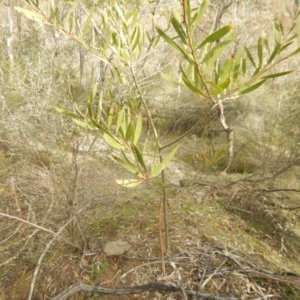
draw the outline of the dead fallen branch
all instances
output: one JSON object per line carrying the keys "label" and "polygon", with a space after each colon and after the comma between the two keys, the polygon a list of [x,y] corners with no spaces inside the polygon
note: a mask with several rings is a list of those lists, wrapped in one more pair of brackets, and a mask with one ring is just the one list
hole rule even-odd
{"label": "dead fallen branch", "polygon": [[249,277],[254,278],[264,279],[277,282],[286,283],[294,286],[300,288],[300,275],[293,273],[286,272],[282,274],[278,274],[267,271],[259,271],[252,268],[242,266],[242,262],[245,263],[249,264],[249,262],[246,262],[244,258],[234,255],[230,253],[226,250],[225,252],[214,251],[217,253],[230,259],[237,267],[233,268],[230,270],[225,270],[223,274],[227,273],[226,272],[237,275],[241,275],[243,274]]}
{"label": "dead fallen branch", "polygon": [[[182,293],[182,288],[174,287],[174,286],[156,283],[152,283],[145,285],[135,286],[131,287],[110,289],[111,288],[104,288],[100,286],[92,286],[87,284],[83,282],[79,282],[74,284],[58,295],[51,300],[63,300],[78,292],[82,291],[87,292],[96,292],[102,294],[118,295],[135,293],[149,291],[154,291],[175,292]],[[204,293],[192,291],[185,291],[185,294],[197,296],[204,297],[208,299],[229,300],[240,300],[239,298],[223,296]]]}

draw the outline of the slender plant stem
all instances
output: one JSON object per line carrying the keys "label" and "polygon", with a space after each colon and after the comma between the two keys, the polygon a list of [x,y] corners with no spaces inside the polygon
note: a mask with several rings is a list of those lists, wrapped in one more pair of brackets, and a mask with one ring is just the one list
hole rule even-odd
{"label": "slender plant stem", "polygon": [[190,27],[188,23],[187,12],[187,0],[182,0],[183,12],[183,23],[185,24],[185,28],[188,42],[192,57],[194,61],[194,65],[201,80],[203,84],[208,97],[216,106],[219,113],[219,120],[223,128],[227,135],[228,146],[228,150],[227,163],[225,170],[222,172],[226,173],[233,159],[233,144],[234,140],[233,129],[227,125],[226,119],[224,113],[223,101],[219,97],[218,100],[213,98],[210,92],[207,84],[204,79],[204,77],[200,69],[198,59],[196,53],[194,42],[192,35],[190,31]]}
{"label": "slender plant stem", "polygon": [[[168,257],[170,257],[170,250],[169,235],[168,216],[168,209],[167,204],[168,204],[165,180],[165,170],[163,169],[161,173],[161,178],[163,185],[162,191],[163,193],[163,211],[164,219],[165,245],[166,252]],[[162,152],[160,148],[159,151],[160,163],[163,161]]]}
{"label": "slender plant stem", "polygon": [[176,143],[183,139],[185,137],[197,128],[200,124],[204,122],[207,117],[209,116],[210,112],[214,109],[216,105],[214,105],[210,107],[202,118],[194,125],[187,131],[178,138],[171,142],[165,145],[160,148],[161,150],[171,146]]}
{"label": "slender plant stem", "polygon": [[[164,226],[164,230],[165,232],[164,237],[165,243],[165,247],[167,254],[168,258],[170,255],[170,247],[168,229],[169,231],[168,224],[168,214],[167,203],[168,205],[167,196],[165,177],[165,173],[162,169],[161,176],[161,180],[163,185],[162,189],[163,197],[163,208]],[[149,109],[141,91],[137,81],[133,67],[131,65],[131,71],[134,82],[140,97],[143,105],[146,112],[155,136],[155,137],[158,147],[159,156],[160,164],[163,160],[162,151],[163,149],[160,143],[160,141],[159,136]]]}

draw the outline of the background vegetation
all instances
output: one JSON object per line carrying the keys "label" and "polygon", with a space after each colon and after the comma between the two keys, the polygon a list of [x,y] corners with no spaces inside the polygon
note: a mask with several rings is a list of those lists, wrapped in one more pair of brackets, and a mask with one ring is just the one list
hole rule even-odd
{"label": "background vegetation", "polygon": [[[0,274],[1,299],[41,299],[46,296],[52,297],[79,279],[94,284],[110,281],[117,273],[122,264],[100,253],[94,256],[91,243],[99,236],[111,239],[125,238],[132,245],[131,256],[160,257],[161,241],[156,229],[163,227],[160,220],[160,195],[150,187],[138,186],[134,191],[117,186],[115,179],[132,179],[123,168],[114,162],[110,155],[111,147],[101,139],[98,131],[80,127],[68,117],[57,113],[52,107],[60,107],[72,112],[75,106],[83,112],[92,89],[98,84],[92,95],[95,112],[101,98],[103,111],[108,117],[112,106],[117,113],[127,104],[134,114],[143,95],[163,145],[170,143],[193,127],[212,106],[185,86],[175,86],[160,76],[161,72],[180,81],[180,63],[184,60],[174,52],[156,30],[155,25],[172,37],[177,33],[168,22],[173,10],[179,10],[181,4],[176,1],[117,1],[121,8],[130,11],[139,10],[141,31],[141,44],[122,45],[123,49],[130,46],[137,47],[138,55],[131,53],[136,77],[122,76],[130,69],[124,58],[110,57],[109,63],[65,34],[53,27],[31,21],[15,10],[16,6],[29,9],[25,1],[3,1],[0,6],[1,28],[0,96],[1,125],[0,132],[0,196],[1,251]],[[229,167],[225,151],[228,143],[215,108],[185,139],[166,171],[167,192],[172,209],[170,238],[172,255],[180,253],[179,248],[188,251],[190,243],[210,242],[251,256],[255,263],[278,272],[283,269],[299,274],[299,153],[299,87],[298,56],[293,56],[274,68],[273,74],[295,69],[292,74],[270,80],[253,92],[224,103],[226,119],[235,132],[234,156]],[[274,16],[280,20],[285,31],[294,23],[283,4],[293,13],[294,3],[259,1],[211,1],[197,32],[199,39],[231,22],[236,33],[234,45],[223,54],[226,58],[238,47],[247,46],[257,62],[257,37],[265,34],[270,40],[270,49],[274,47]],[[142,108],[143,129],[141,133],[145,163],[151,164],[158,140],[149,129],[149,114]],[[105,34],[109,33],[109,26],[115,26],[120,32],[128,30],[118,17],[120,12],[112,10],[106,22],[95,19]],[[240,297],[245,292],[237,290],[238,282],[231,283],[226,279],[227,288],[213,289],[214,281],[207,282],[206,291]],[[86,21],[86,10],[91,8],[91,2],[79,2],[81,8],[72,29],[73,36],[79,36]],[[269,287],[286,299],[297,299],[297,284],[291,286]],[[87,30],[83,39],[91,44],[96,41],[103,47],[114,47],[113,41],[104,45],[101,36]],[[61,1],[57,4],[63,17],[67,18],[71,3]],[[99,1],[98,5],[106,12],[115,2],[109,4]],[[137,266],[123,261],[123,269],[128,270]],[[144,283],[133,277],[123,284]],[[59,22],[59,17],[54,10],[52,17]],[[138,80],[139,93],[133,80]],[[46,3],[40,3],[43,9],[47,9]],[[227,175],[221,173],[228,166]],[[66,279],[60,280],[61,271]],[[156,272],[172,272],[168,269]],[[38,273],[42,260],[44,265]],[[250,74],[252,69],[248,60]]]}

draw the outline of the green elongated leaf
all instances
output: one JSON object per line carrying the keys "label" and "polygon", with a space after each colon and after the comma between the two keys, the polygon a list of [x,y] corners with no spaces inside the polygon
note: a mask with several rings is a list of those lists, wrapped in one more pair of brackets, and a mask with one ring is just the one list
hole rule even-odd
{"label": "green elongated leaf", "polygon": [[126,134],[125,141],[129,141],[133,135],[134,133],[134,128],[132,123],[131,121],[128,125],[126,132]]}
{"label": "green elongated leaf", "polygon": [[80,118],[81,118],[83,117],[79,115],[70,111],[54,106],[52,107],[59,113],[75,119]]}
{"label": "green elongated leaf", "polygon": [[189,81],[189,79],[185,78],[187,77],[182,76],[182,79],[187,87],[192,91],[195,93],[196,93],[206,98],[208,96],[205,93],[200,90]]}
{"label": "green elongated leaf", "polygon": [[248,58],[254,67],[255,69],[256,67],[256,65],[252,55],[251,54],[249,50],[245,45],[244,48],[244,49]]}
{"label": "green elongated leaf", "polygon": [[116,32],[113,32],[111,36],[111,48],[113,48],[115,53],[117,53],[118,50],[117,50],[119,46],[119,42],[118,37]]}
{"label": "green elongated leaf", "polygon": [[123,31],[121,28],[117,33],[118,36],[120,40],[119,39],[118,46],[122,47],[122,46],[127,44],[127,42],[126,31]]}
{"label": "green elongated leaf", "polygon": [[193,75],[194,71],[194,64],[187,64],[187,67],[186,67],[184,72],[183,64],[180,64],[180,68],[181,72],[183,75],[185,77],[190,79],[191,78],[190,82],[194,77]]}
{"label": "green elongated leaf", "polygon": [[113,118],[114,109],[112,105],[111,105],[108,116],[107,121],[107,127],[109,130],[112,124]]}
{"label": "green elongated leaf", "polygon": [[19,7],[15,7],[15,8],[18,12],[23,14],[29,19],[34,21],[38,23],[43,23],[44,18],[40,14],[33,11],[29,10]]}
{"label": "green elongated leaf", "polygon": [[229,80],[228,78],[227,80],[219,84],[219,86],[223,91],[228,87],[231,82],[230,78]]}
{"label": "green elongated leaf", "polygon": [[[143,50],[144,48],[143,49],[144,41],[145,41],[144,34],[146,32],[139,30],[139,43],[138,41],[137,46],[134,50],[133,48],[134,54],[138,57],[136,58],[140,58]],[[156,43],[154,43],[150,46],[153,48],[157,47],[154,44]],[[156,37],[159,38],[159,36]]]}
{"label": "green elongated leaf", "polygon": [[292,44],[293,44],[293,42],[289,42],[287,43],[281,47],[280,52],[281,52],[287,48]]}
{"label": "green elongated leaf", "polygon": [[230,82],[230,81],[228,78],[227,80],[219,84],[211,91],[211,95],[216,95],[220,94],[229,86]]}
{"label": "green elongated leaf", "polygon": [[221,87],[217,86],[219,85],[212,81],[207,81],[204,83],[208,84],[213,87],[213,90],[211,91],[211,95],[214,90],[215,94],[215,95],[221,93],[222,91]]}
{"label": "green elongated leaf", "polygon": [[159,175],[162,171],[170,162],[176,153],[180,145],[179,145],[171,151],[164,159],[160,164],[155,164],[151,166],[151,177],[155,177]]}
{"label": "green elongated leaf", "polygon": [[288,71],[278,73],[272,74],[265,76],[264,76],[260,79],[269,79],[279,77],[284,76],[293,72],[293,70]]}
{"label": "green elongated leaf", "polygon": [[115,3],[115,7],[114,7],[117,12],[118,18],[120,18],[125,26],[127,25],[127,21],[121,9],[117,3],[116,1]]}
{"label": "green elongated leaf", "polygon": [[126,162],[130,163],[128,164],[132,164],[132,163],[128,158],[123,150],[120,151],[122,155]]}
{"label": "green elongated leaf", "polygon": [[192,77],[194,81],[196,87],[201,87],[197,89],[201,90],[202,87],[203,89],[202,82],[200,79],[200,77],[196,66],[193,66],[192,71],[192,76],[194,77]]}
{"label": "green elongated leaf", "polygon": [[240,74],[241,63],[240,65],[240,63],[236,63],[234,66],[232,80],[232,82],[237,82],[238,78]]}
{"label": "green elongated leaf", "polygon": [[131,49],[132,47],[132,51],[134,51],[138,44],[140,40],[139,41],[140,37],[140,32],[139,27],[135,27],[135,28],[130,39],[130,42],[132,46]]}
{"label": "green elongated leaf", "polygon": [[289,42],[292,41],[296,38],[297,38],[297,34],[295,34],[293,35],[285,41]]}
{"label": "green elongated leaf", "polygon": [[174,40],[164,33],[160,28],[156,27],[156,29],[159,35],[174,49],[183,57],[189,62],[192,63],[193,60],[189,57],[186,53],[178,44],[174,42]]}
{"label": "green elongated leaf", "polygon": [[73,118],[74,123],[75,123],[80,126],[87,129],[92,130],[96,129],[93,127],[95,126],[93,126],[85,120],[83,121],[76,119]]}
{"label": "green elongated leaf", "polygon": [[160,164],[152,164],[151,167],[151,177],[155,178],[156,177],[160,174],[163,169]]}
{"label": "green elongated leaf", "polygon": [[202,63],[208,62],[207,63],[207,68],[210,69],[216,61],[222,54],[226,48],[232,41],[233,40],[227,40],[222,42],[221,42],[214,46],[205,56],[202,61]]}
{"label": "green elongated leaf", "polygon": [[128,24],[129,24],[133,27],[135,26],[138,19],[139,14],[139,10],[136,8],[135,9],[134,8],[128,17],[127,15],[127,20]]}
{"label": "green elongated leaf", "polygon": [[240,70],[242,62],[243,54],[244,53],[240,50],[239,50],[234,54],[236,55],[232,56],[234,63],[234,68],[232,69],[234,69],[233,73],[234,71],[234,77],[233,75],[234,79],[232,80],[237,80],[235,79],[236,73],[237,72]]}
{"label": "green elongated leaf", "polygon": [[278,53],[280,52],[280,45],[278,44],[276,44],[272,53],[269,59],[268,60],[267,64],[270,64]]}
{"label": "green elongated leaf", "polygon": [[116,180],[117,184],[122,185],[122,186],[130,188],[135,187],[143,182],[142,180],[136,179],[127,179],[123,180]]}
{"label": "green elongated leaf", "polygon": [[186,87],[186,86],[172,77],[166,74],[162,73],[159,74],[165,79],[171,83],[179,86]]}
{"label": "green elongated leaf", "polygon": [[163,168],[167,166],[170,162],[176,153],[177,151],[180,146],[179,144],[178,146],[173,149],[163,160],[163,161],[159,164],[163,166]]}
{"label": "green elongated leaf", "polygon": [[189,28],[191,25],[191,9],[190,0],[186,0],[184,1],[186,4],[186,9],[187,21]]}
{"label": "green elongated leaf", "polygon": [[134,145],[137,145],[140,137],[140,135],[142,131],[142,115],[138,115],[136,122],[134,135],[133,142]]}
{"label": "green elongated leaf", "polygon": [[252,78],[256,76],[261,70],[261,67],[257,67],[252,76]]}
{"label": "green elongated leaf", "polygon": [[118,150],[123,150],[124,148],[124,146],[122,145],[115,139],[110,135],[105,133],[104,135],[103,133],[103,137],[104,139],[107,143],[107,144],[113,148],[114,148]]}
{"label": "green elongated leaf", "polygon": [[218,30],[213,33],[206,38],[198,45],[197,49],[199,49],[201,48],[208,43],[212,43],[220,39],[226,35],[233,27],[231,24],[226,26],[225,26]]}
{"label": "green elongated leaf", "polygon": [[91,119],[90,120],[90,121],[96,129],[98,129],[101,134],[107,133],[108,134],[107,130],[105,129],[107,128],[105,128],[96,122],[95,120]]}
{"label": "green elongated leaf", "polygon": [[89,98],[86,104],[86,108],[88,116],[92,119],[94,119],[94,114],[92,109],[92,105],[97,92],[97,88],[98,84],[95,84],[92,89],[90,93]]}
{"label": "green elongated leaf", "polygon": [[233,62],[233,58],[229,57],[221,68],[220,75],[218,82],[218,83],[220,82],[224,82],[230,75],[231,70],[232,72]]}
{"label": "green elongated leaf", "polygon": [[243,58],[242,61],[242,71],[245,77],[246,74],[247,76],[247,71],[246,58]]}
{"label": "green elongated leaf", "polygon": [[246,94],[251,92],[260,87],[260,86],[266,82],[266,79],[263,80],[247,88],[243,89],[241,87],[240,92],[240,94]]}
{"label": "green elongated leaf", "polygon": [[279,21],[275,20],[275,42],[280,45],[281,45],[282,37],[283,36],[282,25]]}
{"label": "green elongated leaf", "polygon": [[290,57],[299,53],[300,53],[300,47],[299,47],[288,56]]}
{"label": "green elongated leaf", "polygon": [[147,172],[147,168],[143,159],[143,157],[139,149],[136,145],[132,144],[131,147],[133,153],[135,157],[137,162],[141,165],[146,172]]}
{"label": "green elongated leaf", "polygon": [[93,5],[90,9],[89,7],[89,14],[84,26],[84,29],[83,27],[81,38],[84,39],[85,39],[87,33],[90,26],[91,22],[94,12],[95,7]]}
{"label": "green elongated leaf", "polygon": [[138,171],[131,162],[128,161],[130,160],[123,161],[125,160],[123,160],[117,156],[113,154],[112,155],[113,159],[117,161],[121,166],[130,172],[136,175],[139,173]]}
{"label": "green elongated leaf", "polygon": [[270,51],[271,53],[268,40],[265,35],[263,38],[262,36],[262,41],[265,46],[265,47],[267,50],[269,55],[270,55]]}
{"label": "green elongated leaf", "polygon": [[262,67],[263,59],[263,52],[262,41],[261,37],[259,37],[257,45],[258,59],[259,59],[258,66],[261,67]]}
{"label": "green elongated leaf", "polygon": [[182,24],[180,24],[175,16],[172,16],[171,19],[171,23],[173,26],[173,27],[177,33],[181,40],[184,44],[187,44],[187,39],[186,34],[182,26]]}
{"label": "green elongated leaf", "polygon": [[128,66],[129,66],[129,54],[127,50],[128,49],[120,48],[119,54],[119,58],[121,58],[125,65]]}
{"label": "green elongated leaf", "polygon": [[191,23],[192,21],[192,32],[196,29],[202,18],[205,12],[209,2],[208,0],[203,0],[200,6],[198,11],[196,12],[192,18]]}
{"label": "green elongated leaf", "polygon": [[213,57],[217,56],[217,59],[220,56],[225,49],[233,40],[227,40],[219,43],[209,50],[209,51],[204,57],[202,60],[202,63],[204,63]]}
{"label": "green elongated leaf", "polygon": [[109,18],[107,12],[99,8],[97,10],[98,15],[99,13],[101,17],[101,24],[103,27],[104,32],[107,28],[108,20]]}
{"label": "green elongated leaf", "polygon": [[118,113],[116,128],[116,132],[119,132],[120,126],[121,128],[121,125],[123,122],[125,115],[125,113],[124,106]]}

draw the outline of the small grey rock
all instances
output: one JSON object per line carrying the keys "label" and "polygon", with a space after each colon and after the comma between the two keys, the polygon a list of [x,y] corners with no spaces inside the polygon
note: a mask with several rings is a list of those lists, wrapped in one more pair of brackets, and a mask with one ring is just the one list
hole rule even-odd
{"label": "small grey rock", "polygon": [[130,244],[125,241],[119,240],[115,241],[109,241],[101,245],[103,250],[108,256],[119,255],[123,254],[124,252],[129,250],[130,248]]}

